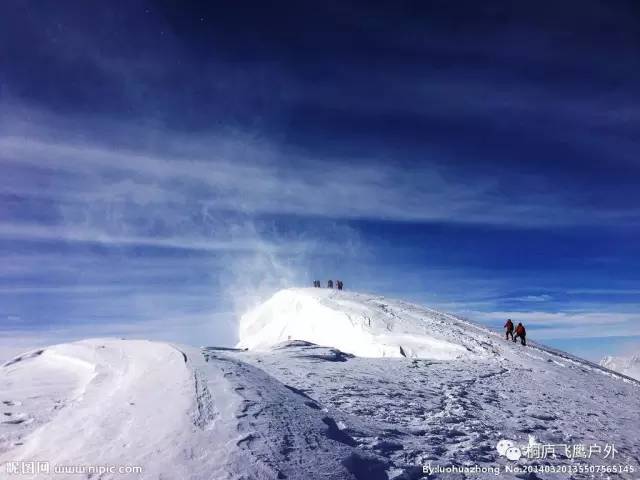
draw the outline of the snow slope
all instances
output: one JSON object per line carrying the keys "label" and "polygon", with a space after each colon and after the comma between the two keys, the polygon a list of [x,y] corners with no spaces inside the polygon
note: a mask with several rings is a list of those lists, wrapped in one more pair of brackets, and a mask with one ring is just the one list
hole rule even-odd
{"label": "snow slope", "polygon": [[[444,361],[396,358],[360,358],[341,355],[334,349],[296,341],[279,345],[269,353],[236,352],[231,356],[257,366],[281,382],[303,393],[325,408],[344,435],[352,440],[361,452],[376,456],[378,462],[386,463],[385,475],[375,478],[422,479],[421,466],[475,465],[492,468],[502,467],[501,479],[535,479],[640,478],[640,420],[637,414],[640,408],[640,386],[634,382],[615,377],[580,362],[568,361],[551,353],[520,347],[519,355],[511,358],[460,359]],[[635,470],[615,476],[552,473],[533,476],[507,473],[503,469],[514,464],[527,467],[586,465],[627,465]],[[500,440],[509,439],[520,445],[527,445],[532,437],[539,444],[557,445],[558,458],[512,462],[497,454],[496,445]],[[616,445],[615,461],[596,456],[574,462],[565,458],[563,445],[596,445]],[[429,479],[484,479],[497,478],[495,473],[469,475],[431,475]]]}
{"label": "snow slope", "polygon": [[[162,472],[171,471],[184,478],[210,478],[210,472],[200,475],[202,457],[212,457],[207,463],[224,464],[226,453],[223,449],[209,450],[212,439],[222,446],[233,433],[232,429],[220,428],[215,438],[196,426],[205,421],[205,413],[197,411],[196,382],[192,369],[187,368],[183,353],[169,345],[144,341],[128,341],[108,339],[96,339],[54,346],[27,354],[6,363],[1,369],[0,388],[4,420],[0,426],[0,462],[35,459],[58,465],[84,465],[144,466],[148,478],[159,478]],[[229,403],[212,407],[207,413],[212,416],[216,412],[234,408],[233,400],[222,385],[216,392]],[[69,478],[63,474],[58,478]]]}
{"label": "snow slope", "polygon": [[[312,400],[275,380],[261,370],[239,361],[217,354],[214,350],[174,346],[156,342],[108,339],[92,339],[30,352],[7,362],[0,371],[0,474],[8,473],[3,466],[8,462],[49,461],[50,470],[75,466],[91,467],[141,467],[143,472],[107,472],[98,478],[190,479],[299,478],[307,474],[319,479],[356,479],[350,471],[367,461],[367,453],[357,454],[353,445],[344,442],[333,420]],[[51,476],[21,474],[19,478],[94,478],[98,475],[79,475],[63,470]],[[377,461],[373,457],[366,468],[374,468]]]}
{"label": "snow slope", "polygon": [[[616,460],[600,458],[569,460],[563,457],[514,462],[520,466],[625,465],[634,469],[614,478],[637,479],[640,475],[640,383],[609,369],[533,343],[526,348],[504,339],[501,334],[456,317],[399,301],[349,292],[305,289],[283,291],[242,319],[241,347],[252,347],[249,351],[211,347],[198,348],[135,340],[96,339],[44,348],[18,357],[0,367],[0,479],[4,462],[19,460],[49,461],[52,465],[117,465],[142,466],[142,474],[24,476],[20,478],[273,479],[417,480],[422,477],[422,465],[502,467],[515,464],[498,454],[495,444],[505,438],[522,445],[532,441],[548,444],[615,444]],[[502,472],[499,478],[562,479],[608,478],[587,473],[519,474]],[[495,472],[469,475],[433,474],[427,478],[496,478]]]}
{"label": "snow slope", "polygon": [[624,356],[609,356],[605,357],[600,361],[600,365],[609,369],[623,374],[636,379],[640,381],[640,354],[634,354],[636,355]]}

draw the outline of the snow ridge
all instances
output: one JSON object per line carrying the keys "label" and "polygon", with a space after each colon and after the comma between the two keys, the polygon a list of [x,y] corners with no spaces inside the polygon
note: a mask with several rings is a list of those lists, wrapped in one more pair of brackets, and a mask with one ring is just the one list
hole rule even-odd
{"label": "snow ridge", "polygon": [[328,289],[287,289],[279,292],[266,302],[243,316],[240,322],[238,347],[264,351],[279,343],[296,339],[334,347],[346,352],[365,357],[397,357],[430,358],[443,360],[492,354],[492,344],[479,342],[475,336],[464,335],[464,330],[477,327],[448,319],[441,313],[425,309],[419,309],[410,304],[390,301],[384,298]]}
{"label": "snow ridge", "polygon": [[[267,301],[244,315],[240,322],[238,347],[258,352],[266,351],[283,342],[299,340],[337,348],[342,351],[362,357],[403,357],[439,360],[496,358],[510,359],[521,351],[520,345],[499,341],[500,334],[467,319],[406,302],[377,296],[329,289],[304,288],[281,290]],[[628,361],[599,365],[529,340],[527,356],[536,350],[545,360],[555,362],[569,362],[582,368],[618,378],[627,382],[640,383],[627,372],[634,372]]]}

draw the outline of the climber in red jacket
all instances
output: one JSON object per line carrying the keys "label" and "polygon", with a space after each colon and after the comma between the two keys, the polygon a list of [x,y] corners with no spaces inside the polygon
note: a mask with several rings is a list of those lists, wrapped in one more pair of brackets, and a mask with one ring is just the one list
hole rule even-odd
{"label": "climber in red jacket", "polygon": [[526,330],[522,323],[519,323],[515,330],[515,334],[514,341],[519,337],[520,337],[522,346],[526,346]]}
{"label": "climber in red jacket", "polygon": [[509,336],[511,336],[511,338],[515,343],[514,334],[513,336],[514,329],[514,325],[511,319],[508,319],[504,326],[506,330],[506,340],[509,340]]}

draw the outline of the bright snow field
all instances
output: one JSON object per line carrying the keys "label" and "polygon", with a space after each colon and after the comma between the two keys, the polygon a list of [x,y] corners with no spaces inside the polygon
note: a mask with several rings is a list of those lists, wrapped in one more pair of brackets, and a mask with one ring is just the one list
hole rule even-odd
{"label": "bright snow field", "polygon": [[[568,460],[562,457],[513,462],[497,454],[496,443],[503,438],[525,445],[529,440],[547,444],[614,444],[617,464],[632,466],[636,473],[624,473],[614,478],[638,478],[640,443],[640,383],[590,362],[532,343],[526,347],[505,340],[499,332],[419,306],[375,296],[321,289],[293,289],[283,291],[241,319],[239,346],[249,351],[210,347],[198,348],[135,340],[97,339],[49,347],[16,357],[0,368],[0,472],[4,462],[23,460],[47,461],[52,465],[124,465],[144,467],[141,475],[76,475],[72,478],[219,479],[421,479],[422,465],[547,466],[613,463],[599,458]],[[593,478],[581,473],[528,476],[503,473],[500,478]],[[436,474],[427,478],[465,478],[461,475]],[[466,478],[497,478],[488,472]]]}

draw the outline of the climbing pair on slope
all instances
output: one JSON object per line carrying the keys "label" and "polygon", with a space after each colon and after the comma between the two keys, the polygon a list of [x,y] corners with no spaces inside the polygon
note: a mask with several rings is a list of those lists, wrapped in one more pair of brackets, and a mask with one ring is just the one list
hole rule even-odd
{"label": "climbing pair on slope", "polygon": [[526,330],[522,323],[519,323],[517,327],[515,327],[515,337],[514,334],[514,323],[509,318],[504,326],[506,329],[506,339],[508,340],[510,335],[514,343],[519,337],[522,345],[526,346]]}

